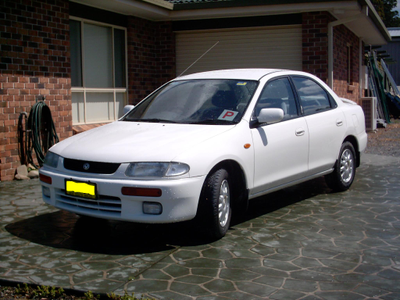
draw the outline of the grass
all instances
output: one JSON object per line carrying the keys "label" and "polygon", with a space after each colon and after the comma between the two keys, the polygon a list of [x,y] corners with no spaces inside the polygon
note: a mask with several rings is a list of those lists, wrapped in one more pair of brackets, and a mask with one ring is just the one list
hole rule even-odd
{"label": "grass", "polygon": [[63,289],[54,287],[46,286],[36,286],[29,285],[25,283],[22,286],[18,284],[16,287],[8,286],[0,286],[0,300],[13,299],[23,300],[27,299],[54,300],[104,300],[108,299],[113,300],[156,300],[153,298],[147,298],[143,297],[139,298],[135,297],[133,292],[130,296],[126,291],[124,295],[117,295],[114,293],[108,294],[106,295],[94,294],[90,291],[85,293],[81,293],[73,291],[67,292]]}

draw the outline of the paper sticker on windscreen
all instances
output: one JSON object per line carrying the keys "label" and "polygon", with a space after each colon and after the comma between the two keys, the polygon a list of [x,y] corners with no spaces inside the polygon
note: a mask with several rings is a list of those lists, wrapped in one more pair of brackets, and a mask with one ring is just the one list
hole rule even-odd
{"label": "paper sticker on windscreen", "polygon": [[239,112],[228,110],[224,110],[218,118],[220,120],[229,121],[233,121],[236,116],[238,113]]}

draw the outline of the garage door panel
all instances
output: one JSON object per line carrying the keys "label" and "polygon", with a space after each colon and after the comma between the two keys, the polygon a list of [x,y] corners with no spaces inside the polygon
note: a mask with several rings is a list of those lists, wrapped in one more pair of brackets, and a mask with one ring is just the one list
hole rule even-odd
{"label": "garage door panel", "polygon": [[201,56],[217,42],[219,42],[214,48],[185,73],[187,74],[202,71],[226,68],[281,68],[301,70],[302,66],[301,39],[301,26],[290,26],[282,28],[265,28],[259,29],[212,31],[178,32],[176,36],[177,66],[177,76]]}

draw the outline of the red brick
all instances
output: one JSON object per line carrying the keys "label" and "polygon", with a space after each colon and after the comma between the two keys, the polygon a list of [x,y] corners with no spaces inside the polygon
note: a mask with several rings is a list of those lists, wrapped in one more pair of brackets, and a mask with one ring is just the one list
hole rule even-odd
{"label": "red brick", "polygon": [[13,144],[8,144],[10,145],[6,145],[5,148],[6,151],[10,151],[10,155],[11,155],[11,151],[15,149],[15,145]]}
{"label": "red brick", "polygon": [[[8,151],[4,151],[2,154],[2,157],[7,157],[11,156],[11,152],[9,149]],[[8,165],[6,164],[5,164],[6,166]]]}
{"label": "red brick", "polygon": [[14,83],[10,82],[7,82],[3,83],[3,88],[5,89],[10,88],[14,88]]}
{"label": "red brick", "polygon": [[[10,107],[8,108],[4,108],[4,113],[7,114],[11,114],[15,112],[15,111],[14,107]],[[12,103],[11,101],[10,103]]]}

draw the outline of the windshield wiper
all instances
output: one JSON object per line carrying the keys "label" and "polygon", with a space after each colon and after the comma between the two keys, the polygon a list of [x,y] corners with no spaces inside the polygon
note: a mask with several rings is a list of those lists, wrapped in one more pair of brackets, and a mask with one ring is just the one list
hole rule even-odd
{"label": "windshield wiper", "polygon": [[168,120],[157,118],[150,118],[148,119],[141,119],[136,121],[141,122],[146,122],[163,123],[179,123],[177,122],[172,120]]}
{"label": "windshield wiper", "polygon": [[215,119],[204,119],[206,120],[201,120],[193,122],[188,123],[191,124],[203,124],[208,125],[206,124],[217,125],[229,125],[236,124],[236,122],[229,122],[221,120]]}
{"label": "windshield wiper", "polygon": [[126,118],[121,121],[138,122],[145,122],[162,123],[180,123],[175,121],[171,120],[168,120],[157,118],[142,119],[138,118],[131,119],[127,118]]}

